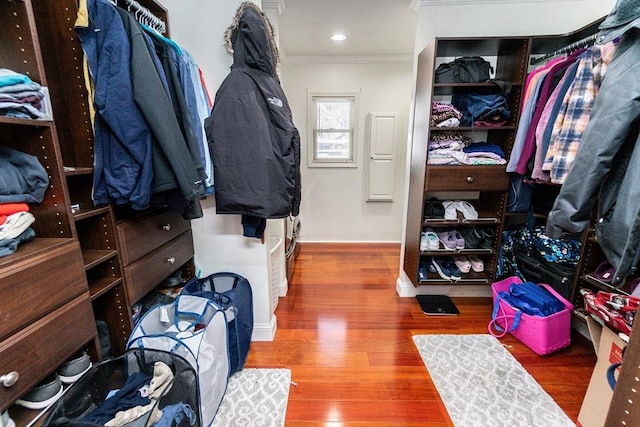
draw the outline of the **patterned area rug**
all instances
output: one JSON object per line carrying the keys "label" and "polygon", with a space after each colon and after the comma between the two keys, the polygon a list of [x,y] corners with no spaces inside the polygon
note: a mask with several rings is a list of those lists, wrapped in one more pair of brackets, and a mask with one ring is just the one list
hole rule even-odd
{"label": "patterned area rug", "polygon": [[286,411],[291,380],[291,371],[287,369],[268,369],[248,368],[234,374],[229,380],[227,389],[212,425],[219,427],[244,427],[248,426],[263,427],[277,427],[284,426]]}
{"label": "patterned area rug", "polygon": [[415,335],[413,339],[455,426],[460,427],[496,427],[500,426],[517,427],[545,426],[562,427],[576,426],[555,402],[523,367],[500,343],[497,339],[489,335]]}

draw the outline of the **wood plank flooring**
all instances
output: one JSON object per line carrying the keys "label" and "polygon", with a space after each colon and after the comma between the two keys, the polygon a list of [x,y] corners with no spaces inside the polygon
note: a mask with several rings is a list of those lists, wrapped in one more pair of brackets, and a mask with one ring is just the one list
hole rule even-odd
{"label": "wood plank flooring", "polygon": [[[425,317],[414,298],[401,298],[396,294],[395,283],[399,269],[399,244],[302,244],[286,297],[280,298],[276,311],[277,331],[273,342],[252,342],[246,367],[283,367],[291,369],[293,384],[290,391],[286,421],[286,427],[311,426],[383,426],[387,427],[436,426],[452,426],[450,418],[412,340],[411,335],[446,333],[486,333],[491,314],[491,300],[487,298],[454,298],[461,314],[455,317]],[[571,347],[544,357],[539,356],[510,336],[500,340],[575,422],[596,358],[590,342],[574,331]]]}

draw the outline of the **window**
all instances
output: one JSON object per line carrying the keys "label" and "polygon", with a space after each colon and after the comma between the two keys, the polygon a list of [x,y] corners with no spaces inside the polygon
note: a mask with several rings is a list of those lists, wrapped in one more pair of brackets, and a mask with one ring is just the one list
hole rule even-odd
{"label": "window", "polygon": [[339,94],[315,94],[309,93],[309,102],[310,134],[309,167],[355,167],[355,125],[357,93]]}

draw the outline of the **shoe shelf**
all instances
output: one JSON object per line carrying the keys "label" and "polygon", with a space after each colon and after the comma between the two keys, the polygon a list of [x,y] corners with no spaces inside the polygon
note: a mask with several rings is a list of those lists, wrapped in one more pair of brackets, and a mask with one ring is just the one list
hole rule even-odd
{"label": "shoe shelf", "polygon": [[493,248],[468,248],[452,250],[442,248],[438,249],[420,250],[421,255],[436,256],[444,256],[467,255],[492,255],[495,253]]}
{"label": "shoe shelf", "polygon": [[510,131],[517,130],[516,126],[505,125],[505,126],[494,127],[482,126],[466,126],[450,127],[446,127],[430,126],[430,130],[433,132],[439,132],[437,131],[446,132],[450,132],[454,131],[461,132],[485,132],[489,130],[496,131]]}
{"label": "shoe shelf", "polygon": [[591,273],[581,276],[582,280],[588,283],[598,290],[609,292],[619,293],[629,295],[631,292],[630,285],[633,280],[629,280],[624,283],[618,287],[597,278],[594,273]]}
{"label": "shoe shelf", "polygon": [[468,272],[470,273],[464,273],[460,280],[450,280],[444,279],[433,273],[428,273],[428,276],[426,280],[420,280],[419,282],[420,284],[447,285],[471,285],[486,284],[490,283],[490,277],[489,279],[485,273]]}
{"label": "shoe shelf", "polygon": [[500,223],[500,219],[493,217],[480,217],[472,220],[470,219],[463,219],[447,220],[440,218],[425,218],[423,222],[423,226],[428,227],[449,227],[461,225],[468,226],[472,226],[477,225],[481,226]]}

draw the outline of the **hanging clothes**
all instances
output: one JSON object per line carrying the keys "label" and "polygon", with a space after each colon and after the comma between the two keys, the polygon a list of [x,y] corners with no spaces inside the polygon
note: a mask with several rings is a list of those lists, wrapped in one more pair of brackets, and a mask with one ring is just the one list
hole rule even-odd
{"label": "hanging clothes", "polygon": [[[195,105],[195,84],[188,79],[186,67],[181,71],[180,47],[136,21],[131,14],[106,0],[81,0],[76,27],[86,54],[95,91],[96,118],[94,122],[95,144],[94,203],[114,203],[120,205],[128,204],[134,209],[146,209],[152,206],[165,206],[181,212],[186,219],[200,218],[202,214],[199,198],[205,195],[205,182],[208,178],[205,172],[203,122],[195,106],[191,108],[187,105],[187,98]],[[122,175],[125,164],[130,169],[139,164],[138,169]],[[140,187],[129,198],[124,190]],[[112,184],[113,175],[121,179]]]}
{"label": "hanging clothes", "polygon": [[95,90],[93,101],[95,105],[94,132],[94,166],[93,199],[96,205],[114,203],[119,205],[130,204],[132,208],[141,210],[149,208],[152,191],[153,171],[151,152],[152,134],[134,99],[129,67],[131,55],[130,46],[122,21],[114,6],[106,0],[88,0],[79,4],[79,17],[87,16],[86,20],[79,19],[76,23],[75,30],[79,37],[87,59]]}
{"label": "hanging clothes", "polygon": [[257,6],[250,2],[244,2],[239,7],[232,24],[225,34],[228,48],[233,52],[233,64],[230,72],[217,91],[211,115],[204,122],[214,167],[216,210],[219,214],[242,214],[243,234],[249,237],[263,238],[267,218],[281,218],[298,215],[301,196],[300,165],[300,137],[292,119],[292,113],[276,72],[279,59],[271,26],[267,18]]}
{"label": "hanging clothes", "polygon": [[[514,144],[506,171],[526,176],[536,177],[538,182],[561,184],[572,164],[580,139],[607,68],[615,50],[613,42],[602,46],[595,46],[575,51],[567,56],[554,59],[530,72],[527,78],[523,106]],[[569,74],[571,79],[565,78]]]}
{"label": "hanging clothes", "polygon": [[[602,46],[594,46],[586,50],[579,64],[573,84],[563,100],[566,105],[565,113],[558,115],[553,127],[558,129],[557,134],[552,134],[552,139],[548,148],[542,170],[550,171],[551,183],[562,184],[572,166],[583,133],[589,120],[592,108],[607,70],[616,48],[612,42]],[[521,162],[517,171],[521,173],[524,169]]]}
{"label": "hanging clothes", "polygon": [[623,36],[610,63],[586,127],[581,138],[580,148],[547,220],[546,232],[550,237],[559,238],[566,234],[579,234],[589,225],[595,201],[598,197],[596,237],[604,254],[615,270],[614,277],[611,283],[615,285],[621,283],[625,277],[636,273],[640,254],[640,185],[640,78],[640,18]]}

